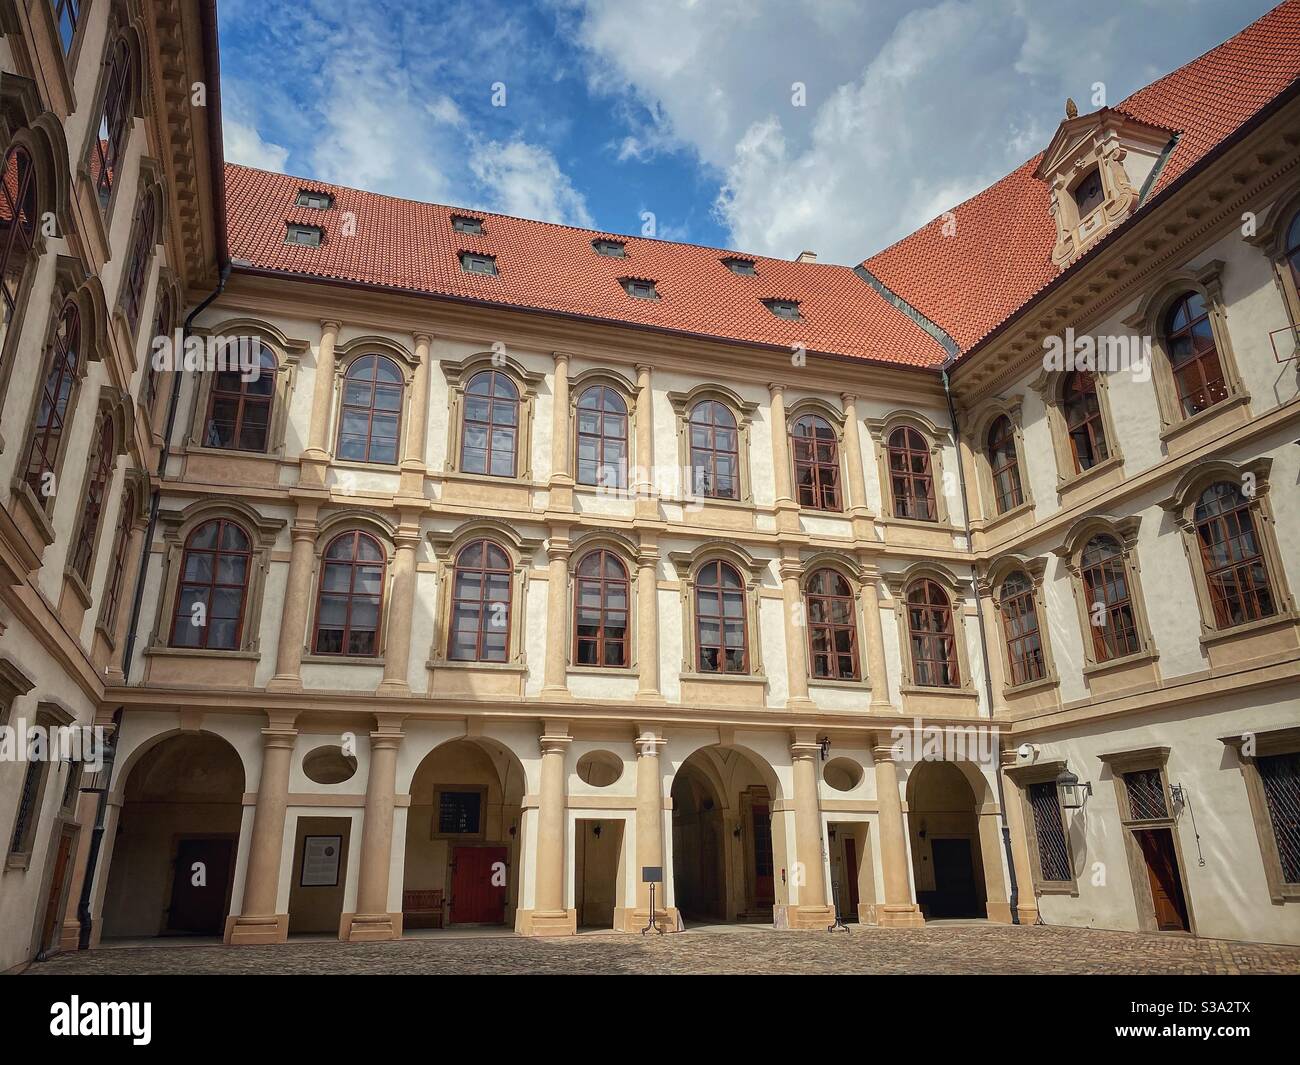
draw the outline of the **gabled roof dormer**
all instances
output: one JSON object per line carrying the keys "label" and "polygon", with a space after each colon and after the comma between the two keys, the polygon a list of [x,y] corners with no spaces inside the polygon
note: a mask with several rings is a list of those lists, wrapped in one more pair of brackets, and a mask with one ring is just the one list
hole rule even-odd
{"label": "gabled roof dormer", "polygon": [[1080,117],[1072,100],[1067,100],[1066,119],[1060,124],[1036,171],[1036,176],[1049,185],[1057,235],[1051,259],[1061,269],[1073,262],[1099,238],[1126,219],[1138,205],[1140,193],[1173,138],[1172,131],[1137,121],[1108,107]]}

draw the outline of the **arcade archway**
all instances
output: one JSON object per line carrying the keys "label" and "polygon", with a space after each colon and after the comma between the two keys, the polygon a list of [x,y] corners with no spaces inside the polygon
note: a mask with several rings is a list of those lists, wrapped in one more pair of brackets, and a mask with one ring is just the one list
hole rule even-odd
{"label": "arcade archway", "polygon": [[980,833],[980,802],[966,774],[954,762],[928,761],[917,764],[907,780],[908,818],[917,902],[926,918],[985,918],[988,898]]}

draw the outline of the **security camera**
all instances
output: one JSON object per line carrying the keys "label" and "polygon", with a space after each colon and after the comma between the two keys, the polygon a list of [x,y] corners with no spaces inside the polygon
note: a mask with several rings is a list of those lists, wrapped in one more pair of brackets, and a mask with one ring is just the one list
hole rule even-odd
{"label": "security camera", "polygon": [[1029,743],[1023,743],[1017,750],[1017,754],[1020,760],[1025,761],[1032,761],[1037,756],[1038,750],[1036,745]]}

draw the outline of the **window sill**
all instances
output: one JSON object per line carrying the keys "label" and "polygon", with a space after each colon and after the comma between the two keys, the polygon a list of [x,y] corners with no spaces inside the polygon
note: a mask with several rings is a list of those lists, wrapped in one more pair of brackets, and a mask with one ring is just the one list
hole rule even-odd
{"label": "window sill", "polygon": [[637,675],[636,670],[631,666],[590,666],[571,664],[566,667],[566,673],[578,675],[589,675],[619,677],[633,677]]}
{"label": "window sill", "polygon": [[[347,470],[391,473],[396,474],[400,473],[400,459],[393,463],[375,462],[368,462],[357,460],[343,460],[331,456],[327,467],[332,470]],[[247,453],[253,455],[257,453]]]}
{"label": "window sill", "polygon": [[901,694],[947,695],[955,696],[976,697],[977,693],[973,685],[967,683],[957,687],[941,686],[924,686],[908,682],[901,685],[899,690]]}
{"label": "window sill", "polygon": [[1059,685],[1059,677],[1053,672],[1038,680],[1023,682],[1017,685],[1004,685],[1003,690],[1003,696],[1011,696],[1050,688]]}
{"label": "window sill", "polygon": [[144,655],[166,657],[192,657],[259,661],[261,657],[260,652],[251,650],[172,647],[161,644],[154,644],[144,650]]}
{"label": "window sill", "polygon": [[471,661],[444,659],[432,659],[426,662],[426,668],[435,669],[450,669],[476,671],[507,673],[522,675],[528,673],[527,664],[508,662],[504,663]]}
{"label": "window sill", "polygon": [[891,516],[876,519],[887,525],[894,525],[911,528],[936,530],[956,535],[965,535],[965,530],[956,526],[945,520],[928,520]]}
{"label": "window sill", "polygon": [[434,475],[443,480],[447,480],[490,485],[507,485],[531,488],[545,488],[547,485],[535,483],[530,476],[503,476],[487,474],[469,473],[457,470],[446,469]]}
{"label": "window sill", "polygon": [[1161,441],[1168,443],[1199,427],[1217,420],[1222,416],[1249,404],[1251,398],[1249,393],[1241,392],[1227,397],[1210,407],[1173,423],[1166,423],[1159,434]]}
{"label": "window sill", "polygon": [[1300,622],[1300,614],[1293,610],[1289,610],[1267,617],[1221,629],[1203,630],[1199,640],[1203,647],[1244,635],[1268,631],[1277,628],[1282,628]]}
{"label": "window sill", "polygon": [[767,679],[763,674],[747,673],[704,673],[683,671],[679,674],[681,680],[762,685],[767,684]]}
{"label": "window sill", "polygon": [[1058,475],[1057,484],[1058,495],[1082,485],[1086,484],[1108,472],[1123,465],[1123,455],[1117,452],[1102,462],[1086,470],[1073,473],[1067,477]]}
{"label": "window sill", "polygon": [[31,853],[11,853],[6,857],[5,867],[6,871],[12,870],[25,871],[29,868],[31,859]]}
{"label": "window sill", "polygon": [[825,688],[835,690],[847,690],[867,692],[872,691],[872,686],[866,678],[850,680],[827,678],[819,678],[809,676],[808,681],[810,687]]}
{"label": "window sill", "polygon": [[1034,883],[1034,892],[1036,896],[1047,895],[1067,895],[1075,898],[1079,894],[1076,882],[1048,882],[1048,883]]}
{"label": "window sill", "polygon": [[48,546],[54,542],[56,534],[50,517],[40,505],[27,481],[16,476],[11,482],[11,499],[17,499],[34,526],[44,546]]}
{"label": "window sill", "polygon": [[338,655],[313,653],[302,655],[301,662],[305,664],[375,666],[384,666],[384,658],[380,656]]}
{"label": "window sill", "polygon": [[[89,609],[93,601],[91,593],[78,573],[70,568],[65,568],[64,575],[65,584],[70,585],[77,598],[81,603],[84,609]],[[92,554],[92,565],[94,559]]]}
{"label": "window sill", "polygon": [[283,455],[277,451],[255,451],[236,448],[225,448],[191,442],[185,449],[187,454],[200,454],[211,455],[215,457],[229,457],[279,463],[285,461]]}
{"label": "window sill", "polygon": [[1144,649],[1138,652],[1119,658],[1107,660],[1103,662],[1093,662],[1085,666],[1081,671],[1084,677],[1099,675],[1131,665],[1158,661],[1159,653],[1152,649]]}
{"label": "window sill", "polygon": [[972,525],[973,531],[981,531],[988,535],[1002,526],[1009,523],[1019,515],[1034,512],[1034,502],[1032,498],[1027,496],[1021,503],[1003,512],[997,513],[985,519],[983,523],[982,529],[977,529]]}

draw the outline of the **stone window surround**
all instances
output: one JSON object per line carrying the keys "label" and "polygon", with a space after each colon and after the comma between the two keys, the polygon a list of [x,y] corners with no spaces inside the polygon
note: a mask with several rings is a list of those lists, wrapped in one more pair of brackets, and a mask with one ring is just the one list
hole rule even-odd
{"label": "stone window surround", "polygon": [[[853,600],[856,653],[859,677],[851,680],[817,677],[812,674],[812,649],[808,646],[806,654],[809,684],[817,687],[842,688],[865,691],[872,689],[874,679],[869,674],[869,630],[866,616],[867,604],[864,600],[864,593],[870,578],[864,571],[863,567],[841,554],[831,551],[820,551],[802,560],[802,574],[799,582],[801,598],[806,612],[807,604],[807,582],[816,571],[831,569],[843,576],[850,586]],[[799,636],[807,643],[809,638],[807,623],[799,631]]]}
{"label": "stone window surround", "polygon": [[1124,462],[1114,425],[1108,393],[1108,374],[1100,372],[1094,374],[1098,404],[1109,457],[1086,470],[1076,470],[1074,456],[1062,407],[1061,389],[1069,371],[1043,370],[1031,383],[1031,387],[1042,397],[1056,461],[1058,498],[1068,490],[1098,478],[1108,471],[1122,467]]}
{"label": "stone window surround", "polygon": [[[639,674],[638,589],[639,572],[638,561],[640,549],[624,535],[612,531],[594,530],[578,536],[571,544],[565,593],[566,641],[565,659],[567,671],[575,673],[634,677]],[[627,632],[625,638],[628,661],[626,666],[582,665],[575,662],[576,641],[575,606],[577,571],[588,554],[603,549],[617,556],[626,569],[629,589]],[[548,586],[548,596],[552,593]]]}
{"label": "stone window surround", "polygon": [[1017,787],[1021,808],[1035,896],[1064,894],[1076,898],[1079,893],[1075,860],[1069,827],[1057,787],[1057,807],[1061,817],[1062,830],[1073,878],[1067,881],[1049,881],[1042,878],[1042,868],[1035,817],[1028,795],[1028,789],[1031,784],[1054,782],[1069,764],[1061,758],[1019,766],[1009,766],[1003,771]]}
{"label": "stone window surround", "polygon": [[[849,493],[849,474],[846,451],[847,441],[845,412],[822,399],[814,397],[803,397],[792,402],[786,411],[787,438],[783,447],[784,460],[788,464],[792,498],[799,509],[815,515],[820,514],[840,515],[848,513],[851,508],[851,497],[856,498],[857,493]],[[835,436],[840,507],[836,510],[828,510],[818,507],[806,507],[799,503],[799,495],[794,458],[794,426],[801,417],[812,414],[821,417],[829,424]]]}
{"label": "stone window surround", "polygon": [[[1287,883],[1284,879],[1274,830],[1255,757],[1300,752],[1300,727],[1291,726],[1258,731],[1246,730],[1240,734],[1221,737],[1219,741],[1234,751],[1242,772],[1271,900],[1277,904],[1300,901],[1300,883]],[[1248,738],[1254,741],[1254,753],[1248,755],[1244,751]]]}
{"label": "stone window surround", "polygon": [[[118,291],[113,306],[113,320],[119,324],[128,343],[126,350],[135,352],[138,333],[148,323],[149,299],[149,279],[158,246],[167,239],[167,200],[157,161],[142,156],[139,167],[136,202],[126,245],[123,251],[122,268],[117,279]],[[153,240],[144,246],[146,260],[143,267],[144,287],[141,294],[140,316],[134,326],[126,319],[125,303],[132,265],[130,254],[135,248],[146,200],[153,200]],[[116,186],[112,192],[115,200],[117,192]]]}
{"label": "stone window surround", "polygon": [[[128,481],[134,490],[135,511],[128,526],[119,530],[120,520],[114,523],[114,532],[124,532],[120,543],[114,542],[114,557],[126,550],[133,529],[143,530],[147,526],[150,503],[150,489],[148,476],[142,470],[129,466],[124,470],[122,487],[119,492],[119,507],[125,504]],[[126,579],[130,574],[131,560],[125,560],[126,567],[123,571],[123,586],[120,590],[116,606],[116,616],[109,617],[108,610],[110,605],[107,586],[103,589],[99,614],[96,621],[96,630],[104,639],[110,648],[115,648],[118,617],[129,598]]]}
{"label": "stone window surround", "polygon": [[[53,763],[47,759],[40,763],[40,778],[30,810],[30,819],[23,838],[15,848],[11,849],[13,832],[16,827],[16,821],[5,823],[3,830],[7,833],[5,870],[29,871],[40,829],[42,814]],[[32,725],[44,728],[59,728],[73,725],[77,716],[56,701],[48,700],[38,703]],[[32,763],[24,761],[22,765],[24,777]],[[25,778],[19,789],[19,801],[25,782]],[[15,805],[14,816],[18,816],[18,809]]]}
{"label": "stone window surround", "polygon": [[[243,459],[267,458],[281,460],[285,457],[286,436],[290,403],[302,356],[310,347],[310,341],[289,338],[273,325],[257,319],[240,317],[209,326],[191,327],[189,334],[205,339],[211,336],[252,338],[265,345],[276,360],[276,376],[266,451],[258,452],[211,447],[203,443],[209,413],[213,375],[205,372],[198,376],[191,401],[190,432],[186,441],[186,450]],[[162,393],[160,388],[158,408],[163,408]]]}
{"label": "stone window surround", "polygon": [[1009,646],[1002,606],[1002,590],[1007,579],[1016,574],[1024,574],[1030,581],[1039,625],[1038,632],[1045,663],[1045,676],[1041,679],[1016,685],[1004,683],[1003,695],[1010,695],[1060,685],[1052,649],[1051,631],[1047,621],[1049,616],[1044,594],[1044,581],[1047,564],[1047,558],[1026,558],[1012,553],[998,556],[989,566],[986,576],[979,589],[982,594],[988,594],[997,618],[997,624],[1000,635],[997,649],[1004,657],[1003,675],[1009,682]]}
{"label": "stone window surround", "polygon": [[603,385],[615,391],[624,402],[627,416],[626,482],[621,491],[631,497],[637,479],[634,475],[640,457],[636,452],[638,419],[641,415],[637,403],[637,385],[612,368],[594,367],[582,371],[569,380],[568,439],[569,460],[568,469],[574,479],[574,490],[590,492],[602,490],[600,486],[583,483],[577,480],[578,462],[578,404],[583,394],[592,387]]}
{"label": "stone window surround", "polygon": [[7,725],[12,705],[16,698],[29,694],[36,685],[19,667],[7,658],[0,658],[0,726]]}
{"label": "stone window surround", "polygon": [[[409,348],[389,338],[375,335],[364,335],[336,345],[334,353],[334,379],[325,436],[330,456],[330,465],[335,468],[398,471],[405,451],[406,436],[411,430],[412,411],[410,401],[413,381],[420,361]],[[392,463],[367,462],[340,459],[337,454],[338,440],[344,384],[348,370],[355,361],[368,355],[385,357],[397,367],[402,376],[402,398],[395,458]],[[427,410],[422,416],[427,417]]]}
{"label": "stone window surround", "polygon": [[[900,644],[899,694],[911,693],[960,695],[977,697],[971,670],[965,620],[970,604],[966,589],[970,587],[970,579],[959,580],[945,566],[920,560],[901,572],[882,574],[894,605]],[[911,584],[918,579],[928,579],[937,583],[948,595],[961,682],[957,687],[923,686],[915,683],[910,628],[908,624],[906,594]]]}
{"label": "stone window surround", "polygon": [[[882,418],[867,418],[865,424],[873,442],[877,463],[882,505],[878,521],[921,528],[961,531],[953,522],[949,510],[945,490],[944,447],[954,443],[950,428],[938,426],[922,413],[897,408]],[[920,432],[930,447],[930,471],[937,517],[934,522],[897,516],[893,500],[888,453],[888,439],[895,430],[904,426],[910,427]]]}
{"label": "stone window surround", "polygon": [[[145,654],[162,655],[261,659],[260,642],[263,597],[273,549],[280,531],[288,525],[287,519],[266,517],[238,499],[209,498],[199,500],[179,511],[163,510],[159,513],[164,551],[159,595],[152,635]],[[202,523],[223,517],[240,525],[249,537],[252,556],[245,597],[240,647],[235,649],[172,647],[170,641],[183,553],[188,536]]]}
{"label": "stone window surround", "polygon": [[119,40],[126,41],[129,66],[126,87],[132,97],[127,110],[128,122],[121,146],[122,158],[128,157],[136,120],[145,118],[146,95],[144,90],[146,65],[138,36],[130,25],[117,22],[111,18],[88,114],[89,118],[82,146],[77,158],[75,173],[80,192],[95,208],[94,217],[102,226],[103,235],[107,238],[119,199],[119,192],[123,183],[119,174],[113,184],[107,209],[100,212],[90,170],[91,151],[99,132],[99,122],[106,104],[111,59]]}
{"label": "stone window surround", "polygon": [[[1085,677],[1141,662],[1152,662],[1158,658],[1141,588],[1139,558],[1137,548],[1141,517],[1133,514],[1118,519],[1107,515],[1089,515],[1078,520],[1071,526],[1062,543],[1052,552],[1062,559],[1071,576],[1084,660],[1082,672]],[[1121,548],[1126,582],[1140,649],[1136,653],[1098,662],[1092,634],[1091,614],[1082,578],[1081,554],[1093,537],[1102,534],[1108,535],[1117,541]]]}
{"label": "stone window surround", "polygon": [[[668,552],[667,556],[678,577],[682,612],[682,657],[680,673],[682,679],[724,682],[767,683],[762,660],[762,640],[759,625],[761,594],[764,574],[769,570],[770,560],[755,558],[740,545],[718,539],[708,539],[692,550]],[[696,619],[696,585],[700,568],[713,561],[725,561],[736,569],[744,584],[746,611],[748,669],[745,674],[699,672]]]}
{"label": "stone window surround", "polygon": [[[538,388],[545,380],[545,373],[528,370],[512,356],[501,352],[486,351],[473,354],[458,362],[441,362],[449,396],[448,425],[448,447],[442,476],[476,481],[489,484],[533,484],[532,438]],[[514,383],[519,393],[519,413],[516,444],[516,471],[513,477],[463,472],[460,467],[465,392],[471,379],[482,370],[494,370],[506,374]]]}
{"label": "stone window surround", "polygon": [[1278,355],[1295,359],[1296,374],[1300,377],[1300,291],[1284,257],[1287,233],[1291,223],[1300,212],[1300,179],[1296,179],[1274,202],[1254,235],[1244,239],[1262,250],[1267,255],[1292,328],[1289,347],[1284,345],[1285,337],[1280,338]]}
{"label": "stone window surround", "polygon": [[[719,402],[730,411],[737,424],[737,440],[739,489],[737,499],[702,496],[698,498],[704,506],[754,507],[754,502],[751,469],[751,430],[753,418],[760,407],[760,403],[744,400],[735,390],[721,384],[701,383],[684,392],[671,390],[666,396],[673,408],[677,427],[678,449],[678,470],[687,477],[691,477],[690,446],[690,414],[700,402],[711,400]],[[679,485],[678,499],[684,501],[693,493],[693,485],[689,481]]]}
{"label": "stone window surround", "polygon": [[[1031,482],[1027,472],[1026,451],[1023,435],[1023,395],[1013,395],[1006,398],[993,398],[981,405],[970,420],[970,429],[961,435],[975,467],[983,529],[988,531],[1010,520],[1021,513],[1032,511],[1034,507]],[[1001,513],[997,508],[997,498],[988,451],[988,436],[991,426],[1000,417],[1006,417],[1012,428],[1022,497],[1021,503]],[[980,520],[972,516],[972,527]]]}

